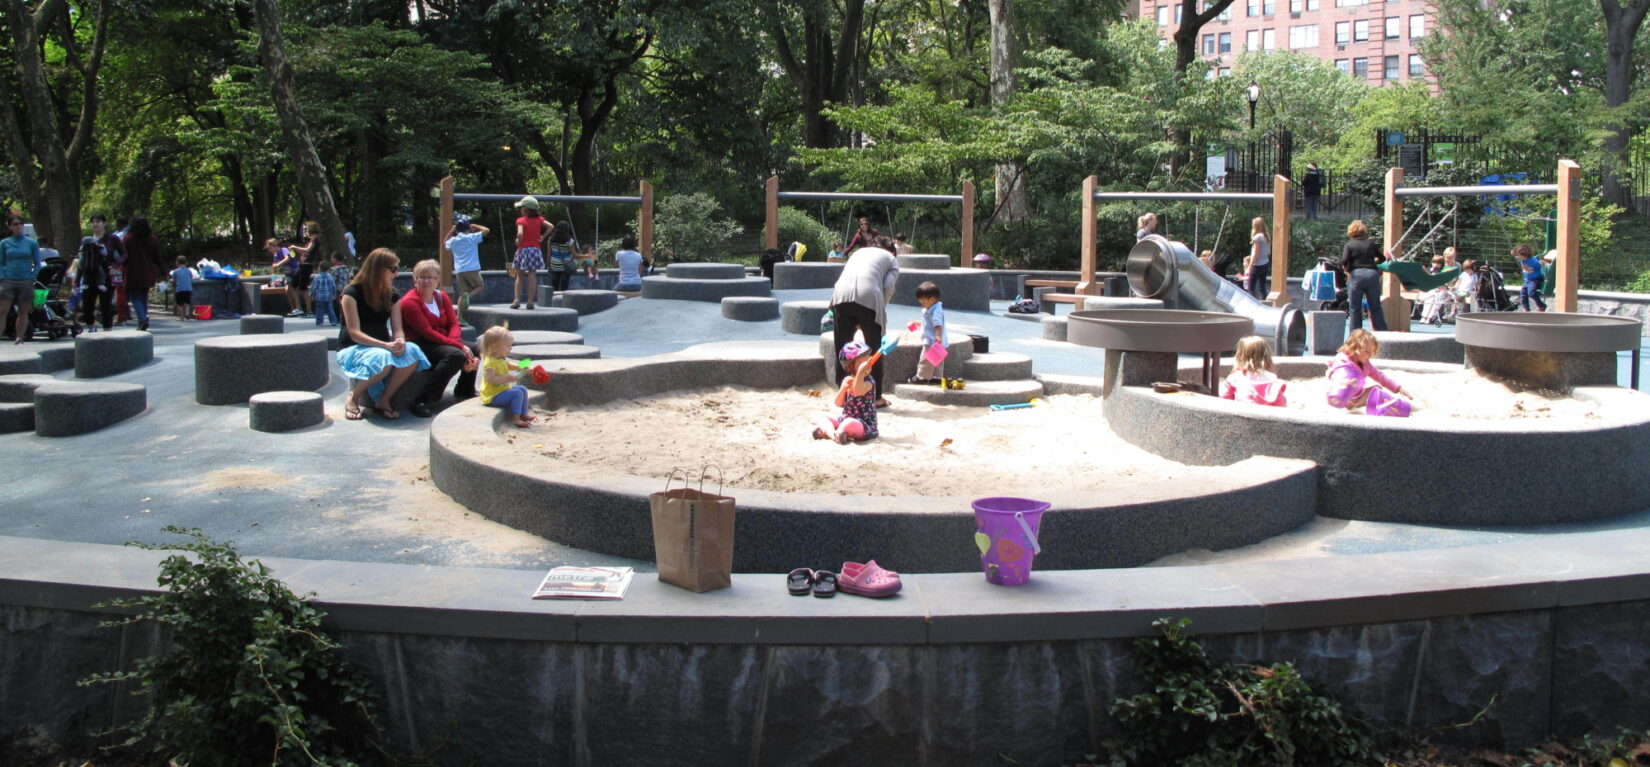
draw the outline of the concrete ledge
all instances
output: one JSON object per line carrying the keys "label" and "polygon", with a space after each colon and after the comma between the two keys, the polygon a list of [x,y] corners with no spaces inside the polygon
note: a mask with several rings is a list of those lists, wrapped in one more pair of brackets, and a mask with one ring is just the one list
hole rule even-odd
{"label": "concrete ledge", "polygon": [[775,264],[773,286],[774,290],[816,289],[833,288],[843,270],[844,262],[780,262]]}
{"label": "concrete ledge", "polygon": [[0,376],[0,403],[32,403],[34,391],[42,385],[59,381],[53,376],[41,374],[10,374]]}
{"label": "concrete ledge", "polygon": [[775,320],[780,316],[778,299],[767,297],[741,296],[731,296],[722,299],[720,303],[720,312],[723,317],[732,320],[753,322]]}
{"label": "concrete ledge", "polygon": [[138,415],[147,410],[146,389],[143,385],[129,383],[62,381],[39,386],[34,393],[35,432],[42,437],[66,437],[97,430]]}
{"label": "concrete ledge", "polygon": [[1380,345],[1376,359],[1461,364],[1466,360],[1463,347],[1452,335],[1387,331],[1372,331]]}
{"label": "concrete ledge", "polygon": [[738,263],[691,262],[668,264],[663,275],[669,279],[686,280],[742,280],[748,276],[747,267]]}
{"label": "concrete ledge", "polygon": [[27,432],[35,430],[34,407],[32,403],[0,402],[0,434]]}
{"label": "concrete ledge", "polygon": [[1068,315],[1037,315],[1042,325],[1042,338],[1045,340],[1068,341]]}
{"label": "concrete ledge", "polygon": [[[919,335],[902,332],[898,345],[883,358],[883,389],[891,392],[893,386],[915,375],[923,348]],[[958,370],[974,356],[972,339],[957,326],[948,339],[946,364],[949,369]],[[837,384],[834,336],[831,332],[819,335],[818,348],[826,379],[833,386]]]}
{"label": "concrete ledge", "polygon": [[1104,377],[1093,377],[1043,373],[1034,374],[1034,379],[1043,384],[1044,390],[1047,395],[1063,395],[1070,394],[1102,397],[1104,392]]}
{"label": "concrete ledge", "polygon": [[829,300],[813,300],[811,301],[791,301],[783,303],[780,307],[782,329],[788,333],[808,335],[818,335],[821,331],[821,323],[824,315],[829,309]]}
{"label": "concrete ledge", "polygon": [[[1033,363],[1031,358],[1024,355],[1009,353],[976,354],[959,366],[956,374],[969,381],[1000,381],[1033,379]],[[947,363],[948,373],[952,367]]]}
{"label": "concrete ledge", "polygon": [[1162,300],[1133,297],[1094,296],[1085,298],[1083,302],[1083,310],[1136,309],[1165,309],[1165,304]]}
{"label": "concrete ledge", "polygon": [[38,352],[41,362],[42,372],[51,373],[74,369],[75,365],[75,347],[71,345],[53,345],[40,348]]}
{"label": "concrete ledge", "polygon": [[307,391],[271,391],[253,395],[249,401],[249,425],[252,430],[267,432],[284,432],[319,424],[325,421],[324,403],[321,394]]}
{"label": "concrete ledge", "polygon": [[894,390],[897,397],[945,405],[972,407],[986,407],[992,405],[1008,405],[1025,403],[1044,394],[1042,384],[1033,380],[1001,380],[997,381],[970,381],[963,390],[949,390],[936,386],[898,384]]}
{"label": "concrete ledge", "polygon": [[285,332],[285,317],[272,315],[246,315],[239,319],[239,332],[244,335],[263,334],[279,334]]}
{"label": "concrete ledge", "polygon": [[328,351],[337,351],[340,346],[339,336],[341,328],[327,326],[293,331],[285,335],[309,338],[319,338],[326,343]]}
{"label": "concrete ledge", "polygon": [[[1125,440],[1172,460],[1199,465],[1225,465],[1257,454],[1310,460],[1319,466],[1318,514],[1345,519],[1449,525],[1533,525],[1602,519],[1650,507],[1650,486],[1641,481],[1641,468],[1650,462],[1650,395],[1616,387],[1578,388],[1573,396],[1594,399],[1615,415],[1606,420],[1577,423],[1556,419],[1505,421],[1426,421],[1264,407],[1192,394],[1156,394],[1146,387],[1120,386],[1106,396],[1104,407],[1109,427]],[[1562,479],[1530,483],[1500,491],[1462,480],[1459,463],[1439,457],[1520,455],[1541,455],[1543,476]],[[1325,358],[1279,359],[1279,374],[1288,379],[1323,375]],[[1390,363],[1381,367],[1393,371],[1448,372],[1460,367],[1425,363]],[[1182,379],[1195,378],[1195,368],[1181,368]]]}
{"label": "concrete ledge", "polygon": [[643,277],[641,297],[647,299],[663,299],[709,301],[717,301],[730,296],[756,296],[767,297],[772,293],[769,280],[763,277],[713,278],[679,278],[655,275]]}
{"label": "concrete ledge", "polygon": [[296,334],[225,336],[202,339],[195,342],[195,400],[201,405],[227,405],[247,402],[255,394],[277,391],[313,391],[324,387],[329,380],[330,368],[326,340],[312,335]]}
{"label": "concrete ledge", "polygon": [[577,330],[579,314],[574,309],[542,306],[531,309],[511,309],[506,305],[478,305],[472,304],[464,314],[464,321],[481,332],[497,325],[508,324],[512,332],[526,330],[572,332]]}
{"label": "concrete ledge", "polygon": [[115,375],[132,370],[153,360],[153,336],[147,332],[131,330],[127,331],[107,331],[93,334],[84,333],[75,339],[75,377],[80,378],[99,378]]}
{"label": "concrete ledge", "polygon": [[940,289],[943,303],[947,310],[974,311],[989,312],[991,278],[987,270],[969,268],[920,269],[901,267],[891,303],[895,304],[915,306],[919,305],[915,297],[915,289],[923,282],[933,281]]}
{"label": "concrete ledge", "polygon": [[601,357],[600,348],[581,344],[514,344],[508,358],[515,360],[531,359],[537,362],[566,359],[596,359]]}
{"label": "concrete ledge", "polygon": [[601,312],[616,306],[619,300],[618,293],[608,290],[569,290],[556,293],[546,286],[539,289],[539,303],[548,306],[553,306],[575,310],[580,316]]}
{"label": "concrete ledge", "polygon": [[895,256],[900,269],[945,270],[952,268],[952,260],[949,255],[941,254],[904,254]]}

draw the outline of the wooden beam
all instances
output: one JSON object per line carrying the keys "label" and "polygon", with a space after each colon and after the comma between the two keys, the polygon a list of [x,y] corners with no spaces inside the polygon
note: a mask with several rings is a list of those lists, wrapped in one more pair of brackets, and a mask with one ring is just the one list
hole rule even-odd
{"label": "wooden beam", "polygon": [[1557,243],[1558,256],[1554,271],[1555,287],[1554,309],[1559,312],[1575,312],[1579,310],[1578,300],[1580,245],[1580,193],[1581,173],[1578,163],[1568,159],[1561,159],[1558,164],[1557,179],[1558,186]]}
{"label": "wooden beam", "polygon": [[765,249],[778,249],[779,236],[777,230],[778,188],[779,178],[775,175],[769,178],[766,183],[765,226]]}
{"label": "wooden beam", "polygon": [[1271,240],[1271,287],[1267,300],[1275,307],[1287,307],[1291,302],[1288,286],[1290,241],[1290,206],[1292,195],[1292,182],[1284,175],[1276,175],[1274,179],[1273,206],[1273,222]]}
{"label": "wooden beam", "polygon": [[644,180],[639,183],[639,192],[642,199],[640,208],[638,232],[639,236],[639,251],[643,257],[651,263],[653,250],[653,188],[650,183]]}
{"label": "wooden beam", "polygon": [[1093,286],[1096,263],[1096,247],[1097,227],[1094,195],[1097,189],[1097,176],[1092,175],[1084,179],[1082,186],[1081,217],[1081,243],[1080,247],[1081,261],[1080,267],[1081,271],[1079,283],[1075,292],[1081,294],[1089,294]]}
{"label": "wooden beam", "polygon": [[[1396,190],[1402,185],[1404,173],[1402,168],[1392,168],[1387,172],[1384,198],[1385,212],[1383,246],[1394,256],[1399,255],[1400,241],[1404,232],[1403,203],[1396,197]],[[1410,330],[1410,312],[1409,303],[1401,294],[1403,289],[1398,276],[1384,272],[1382,279],[1382,295],[1380,299],[1388,330],[1406,332]]]}
{"label": "wooden beam", "polygon": [[453,253],[445,246],[445,234],[452,227],[454,212],[454,178],[446,175],[439,183],[440,202],[439,207],[439,220],[435,230],[438,241],[437,245],[441,266],[441,286],[445,287],[453,285]]}
{"label": "wooden beam", "polygon": [[974,182],[964,180],[962,187],[961,240],[961,252],[958,265],[962,267],[971,267],[975,244],[973,219],[976,188]]}

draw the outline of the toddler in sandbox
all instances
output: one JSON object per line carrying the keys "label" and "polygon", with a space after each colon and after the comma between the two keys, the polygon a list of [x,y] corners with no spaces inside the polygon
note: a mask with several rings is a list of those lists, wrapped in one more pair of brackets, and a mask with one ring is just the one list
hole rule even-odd
{"label": "toddler in sandbox", "polygon": [[531,416],[527,388],[517,383],[519,375],[511,370],[506,359],[513,345],[513,336],[505,327],[495,326],[485,331],[480,340],[480,367],[482,382],[479,394],[482,403],[488,405],[505,409],[510,413],[512,426],[526,428],[534,422]]}
{"label": "toddler in sandbox", "polygon": [[1260,336],[1250,335],[1239,340],[1234,355],[1233,371],[1223,380],[1220,389],[1220,397],[1263,405],[1282,407],[1287,404],[1285,394],[1286,384],[1275,374],[1275,367],[1268,345]]}
{"label": "toddler in sandbox", "polygon": [[1328,404],[1334,407],[1355,410],[1362,407],[1364,414],[1399,417],[1408,417],[1412,411],[1413,405],[1406,390],[1376,368],[1371,361],[1378,351],[1379,343],[1372,333],[1358,328],[1351,333],[1328,368],[1327,373],[1330,385],[1327,395]]}
{"label": "toddler in sandbox", "polygon": [[943,353],[938,355],[939,360],[937,364],[929,359],[934,352],[931,348],[937,345],[943,350],[946,346],[944,327],[945,319],[939,286],[931,281],[926,281],[916,286],[915,297],[923,309],[921,324],[923,347],[923,354],[919,356],[918,369],[916,375],[908,379],[907,383],[922,385],[936,385],[942,382],[944,363]]}
{"label": "toddler in sandbox", "polygon": [[850,342],[843,346],[840,355],[844,368],[849,374],[843,381],[833,403],[842,409],[841,416],[821,415],[814,420],[815,428],[812,435],[816,439],[831,439],[841,444],[871,440],[878,436],[875,383],[869,374],[873,366],[865,363],[874,355],[869,347],[860,342]]}

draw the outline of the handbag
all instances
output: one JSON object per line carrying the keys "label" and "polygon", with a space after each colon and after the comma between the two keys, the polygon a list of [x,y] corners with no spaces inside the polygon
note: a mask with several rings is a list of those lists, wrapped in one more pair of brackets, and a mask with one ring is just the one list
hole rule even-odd
{"label": "handbag", "polygon": [[[719,488],[717,494],[703,492],[705,469],[701,470],[699,489],[689,488],[686,474],[677,469],[667,478],[666,489],[649,495],[659,581],[700,593],[729,587],[731,582],[734,536],[735,499],[721,494],[719,467]],[[683,480],[683,487],[671,489],[671,483],[680,474]]]}

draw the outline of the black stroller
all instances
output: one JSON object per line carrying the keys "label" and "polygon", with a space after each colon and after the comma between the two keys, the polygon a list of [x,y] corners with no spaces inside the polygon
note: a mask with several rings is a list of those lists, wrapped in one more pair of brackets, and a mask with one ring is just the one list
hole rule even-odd
{"label": "black stroller", "polygon": [[1501,272],[1485,264],[1478,267],[1479,278],[1474,310],[1482,312],[1514,311],[1518,306],[1507,292]]}
{"label": "black stroller", "polygon": [[[50,340],[58,340],[66,335],[77,336],[81,329],[73,320],[61,292],[68,270],[68,262],[60,257],[52,257],[44,260],[37,274],[34,285],[36,300],[30,311],[29,320],[31,338],[38,331],[43,331]],[[11,335],[16,309],[14,306],[6,320],[7,333]],[[38,300],[42,293],[45,297],[44,301]]]}

